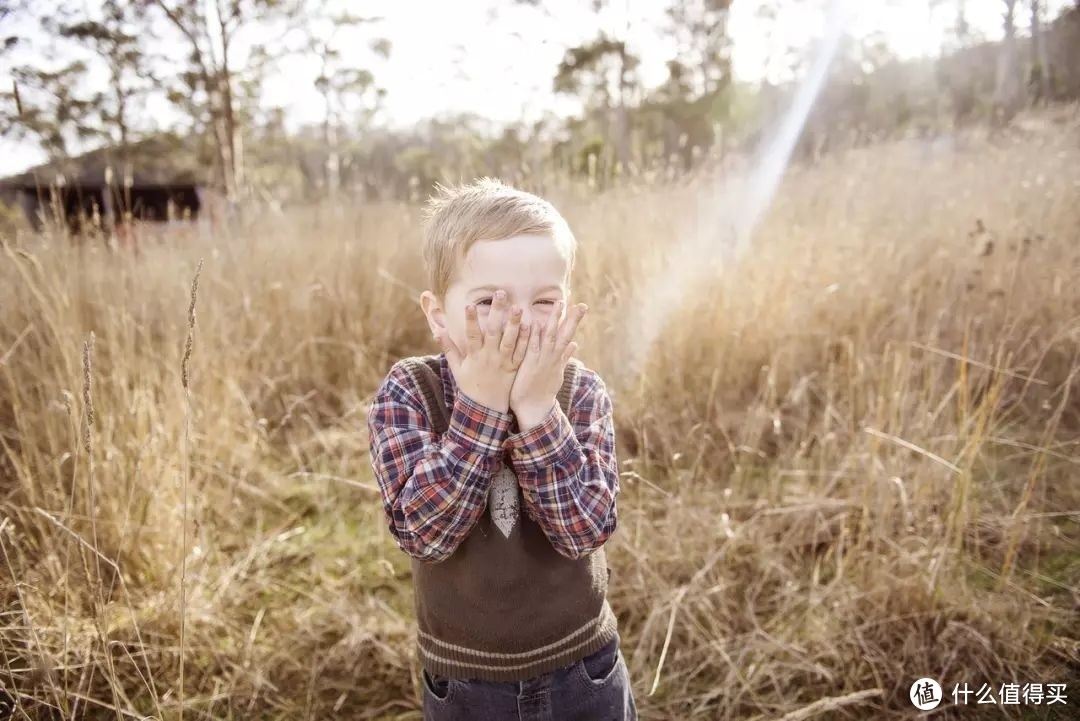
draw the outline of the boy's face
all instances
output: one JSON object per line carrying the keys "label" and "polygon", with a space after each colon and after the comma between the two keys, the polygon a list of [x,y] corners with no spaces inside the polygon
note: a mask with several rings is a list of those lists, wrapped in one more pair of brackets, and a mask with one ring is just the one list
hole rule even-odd
{"label": "boy's face", "polygon": [[507,239],[478,241],[469,250],[455,272],[442,304],[431,290],[425,290],[421,297],[421,304],[432,331],[445,330],[458,348],[466,353],[467,337],[465,323],[465,305],[475,303],[481,330],[486,333],[488,321],[498,322],[491,310],[496,289],[506,292],[506,310],[501,321],[507,320],[512,305],[522,308],[521,322],[531,325],[548,322],[556,301],[563,299],[569,306],[568,261],[551,237],[544,235],[519,235]]}

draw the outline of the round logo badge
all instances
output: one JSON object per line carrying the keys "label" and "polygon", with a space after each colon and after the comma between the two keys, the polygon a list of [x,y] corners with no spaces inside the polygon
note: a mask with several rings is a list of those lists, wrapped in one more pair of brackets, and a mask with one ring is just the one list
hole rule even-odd
{"label": "round logo badge", "polygon": [[912,703],[915,707],[921,710],[930,710],[936,708],[942,701],[942,691],[938,682],[930,678],[920,678],[911,686],[909,695]]}

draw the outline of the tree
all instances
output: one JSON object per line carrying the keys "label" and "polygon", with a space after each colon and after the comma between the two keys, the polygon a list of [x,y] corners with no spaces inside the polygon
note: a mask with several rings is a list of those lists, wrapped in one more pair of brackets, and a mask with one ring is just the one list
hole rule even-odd
{"label": "tree", "polygon": [[[652,94],[651,105],[661,115],[663,128],[663,153],[666,158],[678,153],[684,170],[689,170],[697,153],[713,145],[715,141],[714,127],[729,120],[730,102],[732,44],[726,28],[731,0],[676,0],[666,11],[669,22],[667,32],[675,41],[679,49],[676,56],[667,62],[668,77],[665,83]],[[767,6],[758,11],[759,16],[767,16],[772,9]]]}
{"label": "tree", "polygon": [[1030,0],[1031,68],[1029,79],[1030,90],[1033,104],[1037,104],[1047,98],[1048,92],[1048,80],[1049,66],[1042,28],[1041,17],[1042,3],[1038,0]]}
{"label": "tree", "polygon": [[994,95],[994,106],[993,121],[995,126],[999,127],[1008,123],[1020,109],[1020,86],[1016,55],[1015,14],[1017,0],[1002,0],[1004,4],[1003,20],[1004,34],[999,53]]}
{"label": "tree", "polygon": [[[275,21],[293,22],[302,18],[303,0],[139,0],[159,11],[188,47],[188,67],[178,75],[185,89],[173,89],[170,98],[208,128],[212,141],[218,177],[228,199],[235,202],[244,183],[241,132],[237,93],[240,73],[234,52],[237,36],[244,30],[259,26],[264,29]],[[259,75],[277,57],[263,46],[259,46],[243,66],[245,75],[250,79]],[[251,82],[250,87],[257,87],[257,82]]]}
{"label": "tree", "polygon": [[640,64],[639,58],[628,51],[624,41],[612,39],[602,32],[596,39],[580,46],[569,49],[558,66],[553,84],[554,92],[579,96],[584,102],[587,109],[598,109],[609,121],[610,135],[614,137],[617,156],[624,166],[630,161],[628,132],[627,105],[630,93],[641,85],[635,72]]}
{"label": "tree", "polygon": [[70,144],[73,139],[93,137],[96,133],[91,119],[100,102],[100,94],[84,94],[79,91],[87,72],[85,63],[76,60],[51,71],[30,65],[17,66],[13,70],[14,84],[12,90],[0,94],[0,135],[36,141],[51,160],[63,160],[69,157]]}
{"label": "tree", "polygon": [[662,148],[659,155],[666,160],[674,156],[680,158],[682,170],[690,170],[694,160],[694,148],[707,148],[714,142],[713,121],[713,96],[698,94],[694,89],[691,71],[677,58],[667,61],[668,76],[665,82],[653,92],[645,109],[654,119]]}
{"label": "tree", "polygon": [[155,80],[151,71],[142,41],[144,35],[136,32],[132,5],[122,0],[103,0],[101,18],[82,17],[72,22],[54,21],[45,23],[59,35],[85,45],[103,59],[109,71],[109,93],[103,97],[99,110],[104,132],[112,142],[119,145],[121,157],[125,155],[132,135],[133,115],[133,102],[149,90]]}
{"label": "tree", "polygon": [[[329,24],[329,28],[323,27],[324,23],[312,21],[307,25],[308,49],[320,60],[320,70],[314,85],[322,96],[324,103],[323,138],[327,157],[325,167],[325,184],[329,193],[335,194],[341,185],[342,160],[341,143],[345,118],[354,112],[352,108],[359,104],[359,122],[365,125],[379,108],[386,91],[376,86],[373,73],[366,69],[350,67],[342,63],[342,54],[336,43],[340,30],[378,22],[383,18],[364,18],[344,12],[324,18]],[[384,59],[389,57],[392,45],[387,38],[375,38],[368,45],[375,55]]]}
{"label": "tree", "polygon": [[672,24],[670,31],[680,47],[678,59],[684,68],[689,71],[688,80],[695,97],[705,96],[718,97],[731,83],[731,58],[732,42],[727,33],[727,23],[731,0],[677,0],[666,12]]}

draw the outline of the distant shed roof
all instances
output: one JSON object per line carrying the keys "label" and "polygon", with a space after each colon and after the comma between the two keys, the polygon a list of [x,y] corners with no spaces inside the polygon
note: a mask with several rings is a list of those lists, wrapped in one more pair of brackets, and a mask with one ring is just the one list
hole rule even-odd
{"label": "distant shed roof", "polygon": [[0,186],[13,187],[34,187],[61,184],[69,186],[102,186],[109,184],[122,187],[126,185],[137,186],[203,185],[209,181],[204,165],[198,161],[197,153],[189,141],[170,135],[156,135],[131,144],[124,149],[114,146],[105,146],[65,160],[48,162],[16,175],[0,179]]}

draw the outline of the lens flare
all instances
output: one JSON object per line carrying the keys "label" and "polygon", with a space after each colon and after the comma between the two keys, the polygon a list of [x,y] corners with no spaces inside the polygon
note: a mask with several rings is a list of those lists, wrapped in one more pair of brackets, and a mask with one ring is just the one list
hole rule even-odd
{"label": "lens flare", "polygon": [[623,383],[641,377],[642,365],[673,309],[707,277],[716,277],[717,271],[729,272],[748,247],[753,230],[771,203],[799,136],[822,86],[845,29],[851,21],[856,4],[851,0],[832,0],[827,13],[825,34],[818,42],[813,62],[780,123],[755,152],[749,175],[722,178],[706,183],[696,194],[696,219],[689,229],[681,232],[666,266],[652,276],[651,281],[625,316],[624,338],[627,342],[626,362],[620,366],[624,374]]}

